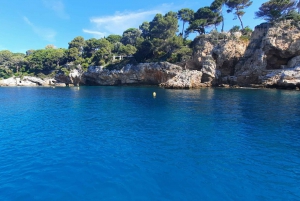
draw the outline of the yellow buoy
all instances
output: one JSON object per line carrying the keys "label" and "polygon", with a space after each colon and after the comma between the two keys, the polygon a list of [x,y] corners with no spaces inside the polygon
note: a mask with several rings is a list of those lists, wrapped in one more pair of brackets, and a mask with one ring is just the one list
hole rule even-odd
{"label": "yellow buoy", "polygon": [[153,97],[156,97],[156,92],[153,92]]}

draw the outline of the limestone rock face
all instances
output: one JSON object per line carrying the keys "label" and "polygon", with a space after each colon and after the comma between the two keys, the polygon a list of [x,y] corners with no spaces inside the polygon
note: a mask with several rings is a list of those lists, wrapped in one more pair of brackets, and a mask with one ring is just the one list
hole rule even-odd
{"label": "limestone rock face", "polygon": [[193,56],[193,60],[194,66],[189,66],[189,69],[195,69],[201,71],[203,74],[202,79],[202,83],[208,83],[211,85],[217,85],[222,83],[227,80],[227,76],[234,76],[235,66],[238,62],[240,58],[242,58],[244,54],[248,44],[247,42],[244,42],[238,39],[241,35],[240,31],[235,33],[223,33],[216,35],[211,34],[204,36],[202,36],[195,40],[195,48]]}
{"label": "limestone rock face", "polygon": [[237,78],[237,84],[241,86],[248,86],[252,84],[257,84],[268,87],[294,87],[298,86],[298,72],[297,68],[300,64],[300,28],[292,24],[292,21],[281,21],[272,26],[266,23],[260,25],[256,27],[252,35],[251,41],[244,56],[235,67],[236,70],[235,75]]}
{"label": "limestone rock face", "polygon": [[82,77],[82,72],[76,69],[74,69],[70,71],[69,75],[65,75],[64,73],[60,73],[56,74],[55,79],[57,84],[60,85],[62,84],[60,83],[63,83],[68,86],[68,85],[73,84],[71,85],[78,86],[80,84]]}
{"label": "limestone rock face", "polygon": [[12,77],[11,78],[0,80],[0,86],[17,86],[17,82],[16,78]]}
{"label": "limestone rock face", "polygon": [[0,81],[0,86],[50,86],[55,85],[55,80],[53,79],[43,79],[35,77],[29,76],[24,76],[23,78],[19,78],[13,77],[7,79],[1,80]]}
{"label": "limestone rock face", "polygon": [[265,86],[269,87],[284,88],[295,89],[296,87],[300,88],[300,67],[296,67],[291,69],[278,70],[274,70],[270,71],[264,76],[263,77],[262,84]]}
{"label": "limestone rock face", "polygon": [[114,70],[110,71],[105,69],[104,70],[100,67],[90,67],[87,72],[82,75],[81,83],[85,85],[106,85],[110,86],[115,85],[133,85],[137,84],[150,85],[157,85],[161,83],[165,82],[177,75],[177,73],[182,71],[182,68],[179,66],[171,64],[167,62],[162,62],[160,63],[143,63],[136,65],[127,65],[120,70]]}
{"label": "limestone rock face", "polygon": [[[216,67],[220,72],[220,77],[229,76],[227,75],[232,76],[234,75],[235,67],[239,60],[240,59],[244,56],[248,43],[237,39],[232,39],[225,42],[223,42],[214,47],[213,52],[213,56],[216,61]],[[238,39],[239,38],[241,34],[240,32],[235,32],[240,34],[239,35]]]}
{"label": "limestone rock face", "polygon": [[206,87],[210,85],[208,84],[201,83],[202,76],[202,72],[201,71],[193,70],[186,70],[177,74],[176,76],[164,83],[160,84],[160,86],[165,88],[182,89],[188,89],[195,88]]}

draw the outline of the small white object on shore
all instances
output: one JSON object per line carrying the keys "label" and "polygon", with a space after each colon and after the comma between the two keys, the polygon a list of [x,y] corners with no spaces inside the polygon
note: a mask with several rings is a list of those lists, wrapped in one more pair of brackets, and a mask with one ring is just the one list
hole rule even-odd
{"label": "small white object on shore", "polygon": [[156,92],[153,92],[153,97],[156,97]]}

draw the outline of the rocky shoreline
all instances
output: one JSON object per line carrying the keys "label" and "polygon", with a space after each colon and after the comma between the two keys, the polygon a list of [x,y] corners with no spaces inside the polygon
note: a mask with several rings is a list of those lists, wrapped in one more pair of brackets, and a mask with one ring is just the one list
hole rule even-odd
{"label": "rocky shoreline", "polygon": [[240,32],[232,33],[218,33],[222,35],[217,35],[210,34],[201,36],[195,39],[195,46],[193,56],[190,60],[175,65],[167,62],[147,63],[142,63],[135,65],[126,65],[120,70],[108,70],[104,68],[91,65],[85,73],[80,68],[71,70],[69,74],[59,73],[53,78],[42,79],[34,77],[26,76],[22,78],[11,78],[0,81],[0,86],[76,86],[83,85],[88,86],[92,85],[101,86],[134,85],[157,85],[165,88],[180,89],[189,89],[205,87],[242,87],[265,88],[300,89],[300,28],[293,24],[292,21],[285,21],[272,25],[264,23],[256,27],[249,41],[240,40]]}

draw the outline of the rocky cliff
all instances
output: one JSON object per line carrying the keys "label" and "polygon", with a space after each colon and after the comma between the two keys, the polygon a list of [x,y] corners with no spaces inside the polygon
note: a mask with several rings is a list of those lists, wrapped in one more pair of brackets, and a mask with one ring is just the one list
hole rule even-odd
{"label": "rocky cliff", "polygon": [[202,78],[202,83],[206,83],[208,85],[217,85],[223,83],[231,82],[235,80],[233,77],[235,72],[235,66],[238,62],[243,56],[245,52],[248,45],[248,41],[238,40],[241,35],[240,31],[235,33],[214,33],[206,35],[200,36],[194,40],[195,45],[192,65],[189,65],[188,68],[200,70],[203,73]]}
{"label": "rocky cliff", "polygon": [[300,26],[296,23],[292,21],[283,21],[272,25],[264,23],[256,27],[252,35],[250,40],[242,36],[241,32],[231,33],[219,33],[215,32],[197,37],[194,41],[194,51],[192,59],[177,65],[166,62],[152,63],[143,63],[136,65],[126,65],[120,70],[107,70],[106,68],[90,66],[86,73],[80,70],[73,70],[67,75],[63,73],[56,74],[55,80],[44,80],[32,77],[16,78],[12,78],[0,81],[0,86],[31,86],[68,85],[159,85],[166,88],[195,88],[213,86],[231,86],[235,85],[240,86],[289,88],[293,89],[300,88]]}
{"label": "rocky cliff", "polygon": [[88,68],[87,72],[81,72],[77,70],[72,70],[69,75],[59,74],[55,78],[58,83],[63,83],[75,85],[94,85],[103,86],[126,85],[160,85],[166,88],[198,88],[202,86],[201,79],[202,73],[198,71],[183,70],[183,68],[177,65],[171,64],[167,62],[161,62],[157,63],[141,63],[137,65],[127,65],[120,70],[108,70],[101,67],[91,66]]}
{"label": "rocky cliff", "polygon": [[272,25],[264,23],[256,27],[249,41],[245,40],[241,37],[241,33],[227,33],[211,34],[199,37],[194,41],[196,45],[194,51],[193,61],[187,62],[188,68],[198,70],[202,72],[202,83],[210,84],[216,86],[225,84],[251,87],[265,87],[288,88],[300,88],[300,28],[298,24],[292,21],[282,21]]}
{"label": "rocky cliff", "polygon": [[300,74],[299,70],[300,64],[300,28],[291,21],[283,21],[271,26],[267,24],[262,24],[256,27],[251,39],[251,43],[248,47],[244,56],[235,67],[236,70],[235,75],[237,78],[237,83],[241,86],[249,86],[256,84],[266,87],[289,88],[295,88],[300,86]]}

